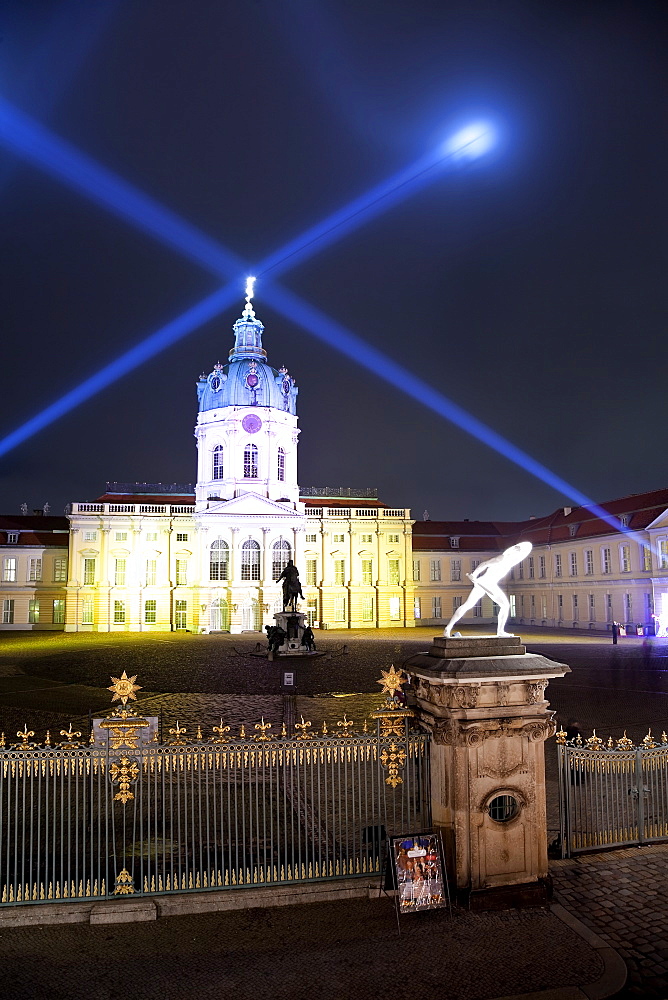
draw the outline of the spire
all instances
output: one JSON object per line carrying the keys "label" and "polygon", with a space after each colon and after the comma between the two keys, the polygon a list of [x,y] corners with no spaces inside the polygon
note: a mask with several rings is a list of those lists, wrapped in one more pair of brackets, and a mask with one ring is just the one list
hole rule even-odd
{"label": "spire", "polygon": [[264,326],[255,315],[252,303],[252,299],[254,292],[255,277],[250,276],[247,278],[245,291],[246,295],[245,304],[241,317],[234,323],[233,328],[235,335],[235,344],[229,356],[229,361],[239,360],[245,358],[266,359],[266,353],[262,347],[262,334]]}

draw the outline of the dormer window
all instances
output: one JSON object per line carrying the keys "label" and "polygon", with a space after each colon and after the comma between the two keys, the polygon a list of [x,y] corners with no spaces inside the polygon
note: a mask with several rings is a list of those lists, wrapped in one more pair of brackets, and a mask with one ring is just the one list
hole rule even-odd
{"label": "dormer window", "polygon": [[573,524],[569,525],[569,535],[570,537],[574,537],[576,536],[579,525],[577,524]]}
{"label": "dormer window", "polygon": [[630,515],[624,514],[619,517],[621,527],[625,528],[629,528],[630,519]]}
{"label": "dormer window", "polygon": [[19,532],[8,532],[7,537],[7,544],[18,544],[19,538]]}
{"label": "dormer window", "polygon": [[451,536],[450,539],[451,548],[459,548],[460,544],[460,537],[458,536]]}

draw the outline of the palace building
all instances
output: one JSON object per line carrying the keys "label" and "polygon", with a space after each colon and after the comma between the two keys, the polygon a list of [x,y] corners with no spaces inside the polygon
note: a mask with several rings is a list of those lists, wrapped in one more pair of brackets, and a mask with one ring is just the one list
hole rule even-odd
{"label": "palace building", "polygon": [[[601,505],[634,534],[616,532],[590,509],[563,507],[546,517],[521,522],[413,521],[409,509],[387,507],[372,489],[298,487],[297,385],[285,367],[271,368],[261,339],[265,328],[254,313],[250,281],[245,306],[234,326],[234,342],[226,364],[217,363],[197,380],[197,484],[107,484],[107,491],[94,501],[72,503],[67,517],[50,517],[46,510],[0,517],[0,629],[37,629],[79,631],[156,631],[237,632],[262,630],[283,607],[279,577],[290,558],[299,568],[308,622],[321,628],[443,627],[470,590],[467,576],[479,563],[520,540],[532,541],[533,551],[504,584],[511,601],[511,624],[606,629],[615,621],[649,625],[655,612],[668,615],[668,490],[631,496]],[[463,621],[492,623],[496,609],[487,597]]]}

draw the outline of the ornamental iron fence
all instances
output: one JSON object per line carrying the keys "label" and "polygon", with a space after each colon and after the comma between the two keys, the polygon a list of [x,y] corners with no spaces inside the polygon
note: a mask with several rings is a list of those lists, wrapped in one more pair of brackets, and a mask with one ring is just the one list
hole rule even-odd
{"label": "ornamental iron fence", "polygon": [[34,732],[25,727],[9,747],[0,738],[0,905],[242,887],[379,874],[384,837],[430,826],[428,736],[410,729],[410,713],[396,698],[402,676],[393,670],[384,673],[383,690],[388,698],[360,732],[353,732],[353,723],[344,719],[317,732],[303,717],[292,732],[264,721],[243,725],[235,738],[222,720],[208,738],[198,729],[194,740],[177,724],[168,741],[159,742],[157,720],[136,715],[127,705],[139,688],[125,673],[109,687],[123,707],[105,719],[95,720],[87,743],[71,725],[57,745],[33,742]]}
{"label": "ornamental iron fence", "polygon": [[640,744],[636,745],[625,735],[615,742],[611,736],[606,743],[595,734],[585,741],[579,736],[568,742],[564,730],[557,733],[559,773],[560,835],[562,858],[581,852],[630,845],[638,845],[668,839],[668,737],[664,731],[659,744],[652,736],[650,731]]}

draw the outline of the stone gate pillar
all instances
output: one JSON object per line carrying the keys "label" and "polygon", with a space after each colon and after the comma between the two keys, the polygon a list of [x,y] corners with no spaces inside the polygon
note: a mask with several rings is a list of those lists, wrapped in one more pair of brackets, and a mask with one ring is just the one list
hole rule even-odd
{"label": "stone gate pillar", "polygon": [[467,899],[472,908],[514,905],[536,905],[549,897],[545,791],[544,740],[555,732],[555,723],[544,694],[549,679],[570,673],[570,667],[526,651],[519,637],[477,637],[435,638],[429,651],[410,658],[403,667],[411,675],[416,694],[419,720],[432,733],[431,764],[433,826],[442,830],[450,878],[455,877],[458,897]]}

